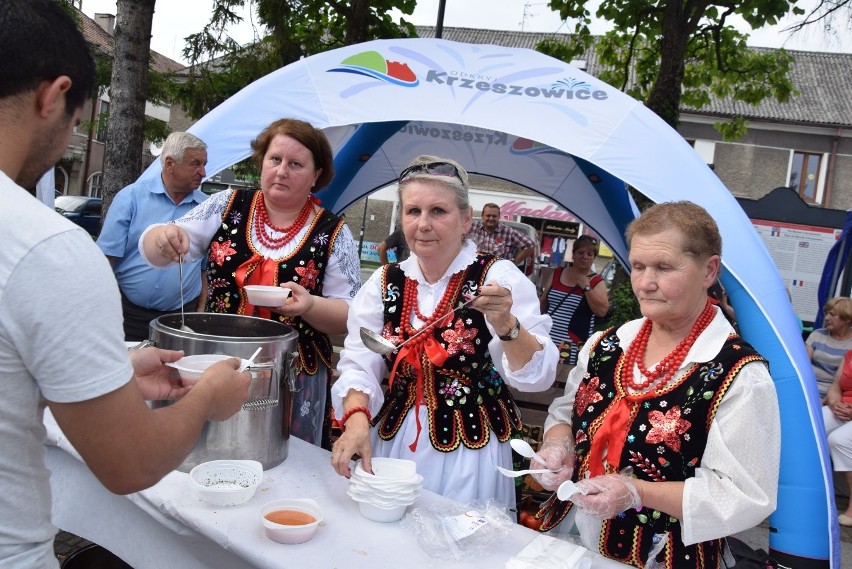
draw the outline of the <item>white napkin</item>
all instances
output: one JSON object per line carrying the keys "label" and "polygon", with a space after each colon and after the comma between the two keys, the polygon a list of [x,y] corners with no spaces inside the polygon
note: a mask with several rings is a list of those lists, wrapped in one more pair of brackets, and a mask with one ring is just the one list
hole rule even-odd
{"label": "white napkin", "polygon": [[505,565],[506,569],[590,569],[592,565],[591,555],[585,547],[545,535],[540,535],[535,538],[518,554],[507,561]]}

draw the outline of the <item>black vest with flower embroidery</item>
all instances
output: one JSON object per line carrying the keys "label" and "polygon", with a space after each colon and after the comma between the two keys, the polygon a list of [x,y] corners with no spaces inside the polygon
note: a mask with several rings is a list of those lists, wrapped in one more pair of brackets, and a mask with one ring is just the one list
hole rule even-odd
{"label": "black vest with flower embroidery", "polygon": [[[245,315],[247,300],[244,291],[237,285],[235,275],[237,269],[257,253],[251,241],[252,223],[262,192],[246,190],[234,190],[222,218],[222,223],[212,238],[207,265],[208,293],[206,311]],[[335,239],[343,226],[343,221],[325,209],[321,209],[312,222],[301,242],[289,256],[275,259],[278,265],[277,279],[274,284],[290,281],[296,282],[315,295],[322,296],[324,275]],[[299,368],[312,375],[317,372],[319,359],[331,370],[332,345],[328,335],[318,331],[300,317],[286,317],[272,312],[271,318],[291,327],[298,332]]]}
{"label": "black vest with flower embroidery", "polygon": [[[710,428],[720,402],[745,364],[757,361],[767,362],[738,335],[730,335],[713,361],[692,364],[679,380],[659,391],[656,396],[630,405],[627,435],[622,452],[618,470],[631,466],[635,477],[652,482],[683,481],[694,476],[706,446]],[[699,569],[720,567],[723,540],[718,539],[685,546],[682,542],[680,521],[658,510],[642,508],[638,511],[632,509],[603,522],[599,543],[600,552],[607,557],[635,567],[644,567],[658,534],[669,534],[667,543],[656,559],[667,569]],[[618,378],[632,370],[622,370],[625,358],[614,330],[610,329],[602,335],[591,351],[587,372],[579,384],[572,413],[572,429],[576,440],[577,465],[573,477],[575,481],[584,477],[589,468],[589,452],[592,440],[614,402],[625,393]],[[556,500],[555,494],[544,504],[537,517],[544,517],[543,532],[551,529],[563,519],[573,504]],[[615,472],[606,462],[607,472]]]}
{"label": "black vest with flower embroidery", "polygon": [[[456,312],[453,318],[445,320],[434,327],[431,334],[449,353],[442,367],[435,366],[424,353],[420,358],[423,375],[423,403],[428,411],[428,431],[432,447],[443,452],[450,452],[463,445],[474,450],[488,445],[491,430],[500,442],[506,442],[522,425],[520,414],[513,398],[494,365],[487,345],[492,338],[481,312],[465,307]],[[382,440],[390,440],[398,433],[408,412],[415,407],[417,396],[417,372],[411,364],[401,360],[397,368],[393,382],[385,397],[385,402],[373,421]],[[383,335],[400,342],[401,319],[410,315],[402,315],[405,276],[397,264],[385,265],[382,278],[384,321]],[[481,287],[487,271],[497,259],[491,255],[479,255],[476,261],[467,268],[457,290],[451,292],[449,307],[455,307]],[[396,353],[386,357],[388,370],[393,369]]]}

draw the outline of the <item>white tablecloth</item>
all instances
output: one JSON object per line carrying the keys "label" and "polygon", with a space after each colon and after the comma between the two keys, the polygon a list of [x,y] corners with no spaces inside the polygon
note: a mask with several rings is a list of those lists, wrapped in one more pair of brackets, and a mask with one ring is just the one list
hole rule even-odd
{"label": "white tablecloth", "polygon": [[[187,474],[175,471],[148,490],[127,496],[113,495],[100,484],[66,441],[50,415],[45,420],[50,435],[46,451],[48,467],[52,470],[53,520],[58,527],[106,547],[137,569],[171,567],[210,569],[266,568],[270,569],[336,567],[343,569],[397,567],[411,568],[430,567],[501,568],[535,539],[538,533],[517,525],[484,553],[457,562],[433,558],[418,547],[415,535],[401,527],[400,522],[384,523],[370,521],[360,515],[357,504],[346,493],[349,482],[332,471],[329,452],[294,438],[290,438],[288,458],[279,466],[266,471],[254,497],[245,504],[218,509],[201,501],[190,489]],[[298,545],[278,544],[265,538],[258,511],[265,502],[287,497],[314,498],[324,511],[325,521],[311,541]],[[451,501],[436,494],[423,490],[412,507],[451,505]],[[595,568],[621,568],[625,566],[585,552]]]}

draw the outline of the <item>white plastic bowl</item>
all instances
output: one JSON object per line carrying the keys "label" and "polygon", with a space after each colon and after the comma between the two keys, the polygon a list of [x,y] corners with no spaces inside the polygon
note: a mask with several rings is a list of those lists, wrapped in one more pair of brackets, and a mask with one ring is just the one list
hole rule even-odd
{"label": "white plastic bowl", "polygon": [[[199,381],[207,369],[214,364],[232,357],[227,355],[217,354],[203,354],[186,356],[174,362],[165,364],[177,370],[185,386],[193,385]],[[241,363],[240,370],[244,369],[249,360],[242,359]]]}
{"label": "white plastic bowl", "polygon": [[[307,542],[313,537],[323,520],[323,515],[318,503],[311,499],[280,499],[265,504],[260,511],[261,519],[265,533],[269,539],[284,544],[297,544]],[[299,514],[306,515],[314,520],[308,523],[276,523],[266,517],[278,511],[285,511],[290,513],[290,517],[300,517]],[[291,522],[299,522],[304,520],[290,519]]]}
{"label": "white plastic bowl", "polygon": [[400,505],[387,508],[380,507],[366,501],[363,501],[359,503],[359,509],[362,516],[373,521],[387,523],[397,521],[401,519],[405,513],[407,505]]}
{"label": "white plastic bowl", "polygon": [[362,463],[360,460],[356,467],[356,471],[361,475],[385,481],[411,481],[416,475],[416,463],[410,460],[380,457],[372,457],[371,463],[373,474],[367,473],[362,467]]}
{"label": "white plastic bowl", "polygon": [[285,301],[289,296],[292,291],[288,288],[283,288],[279,286],[253,285],[248,285],[243,287],[245,290],[250,304],[257,306],[262,306],[279,307],[283,305]]}
{"label": "white plastic bowl", "polygon": [[215,506],[231,506],[244,503],[252,498],[263,477],[263,469],[260,462],[249,460],[216,460],[199,464],[190,471],[190,483],[197,494],[203,501]]}

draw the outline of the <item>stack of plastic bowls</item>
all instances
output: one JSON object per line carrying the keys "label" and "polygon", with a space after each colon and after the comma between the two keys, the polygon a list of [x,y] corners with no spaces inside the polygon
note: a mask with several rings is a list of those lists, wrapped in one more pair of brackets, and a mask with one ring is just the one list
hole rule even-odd
{"label": "stack of plastic bowls", "polygon": [[359,503],[359,508],[362,515],[371,520],[381,522],[392,522],[401,519],[407,507],[414,502],[422,485],[422,477],[416,473],[416,464],[412,461],[399,459],[375,457],[371,460],[373,475],[362,469],[362,462],[358,463],[351,476],[351,483],[347,494]]}

